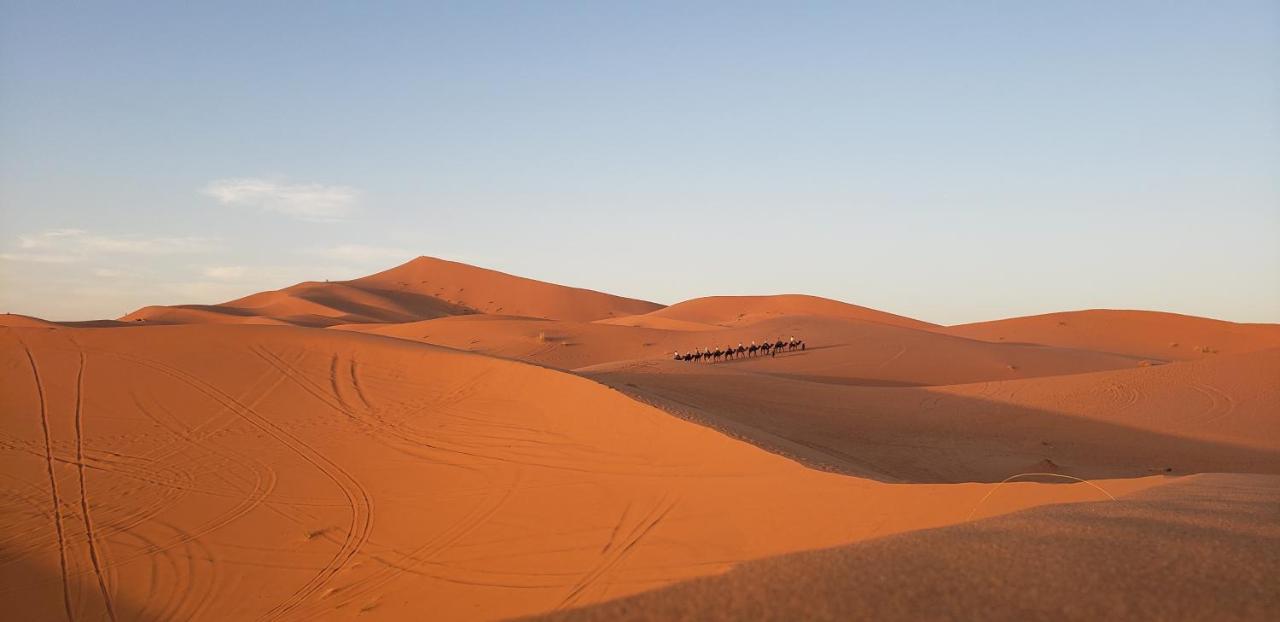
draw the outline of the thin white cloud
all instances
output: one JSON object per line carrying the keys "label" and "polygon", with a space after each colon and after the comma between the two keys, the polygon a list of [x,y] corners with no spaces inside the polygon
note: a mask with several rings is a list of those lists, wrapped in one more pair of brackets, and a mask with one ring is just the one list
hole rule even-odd
{"label": "thin white cloud", "polygon": [[34,234],[21,235],[17,238],[19,251],[0,254],[0,258],[10,261],[33,263],[74,263],[99,254],[155,255],[171,255],[208,252],[217,248],[216,240],[205,237],[175,237],[111,236],[96,234],[77,229],[57,229]]}
{"label": "thin white cloud", "polygon": [[349,186],[314,184],[290,184],[259,178],[234,178],[211,181],[200,191],[225,205],[246,206],[284,214],[305,220],[324,222],[335,222],[349,216],[354,209],[359,194],[357,190]]}
{"label": "thin white cloud", "polygon": [[50,253],[0,253],[0,259],[14,262],[35,263],[58,264],[72,263],[80,260],[81,257],[71,255]]}
{"label": "thin white cloud", "polygon": [[411,251],[398,248],[362,245],[356,244],[342,244],[311,252],[336,260],[351,261],[363,263],[388,262],[403,262],[413,258],[418,254]]}
{"label": "thin white cloud", "polygon": [[222,281],[232,281],[241,279],[249,273],[249,268],[245,266],[211,266],[202,270],[202,273],[205,277]]}

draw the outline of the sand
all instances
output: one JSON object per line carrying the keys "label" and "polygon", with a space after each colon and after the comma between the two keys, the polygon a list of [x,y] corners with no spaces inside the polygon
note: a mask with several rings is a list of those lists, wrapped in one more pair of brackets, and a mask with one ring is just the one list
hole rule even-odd
{"label": "sand", "polygon": [[1108,501],[1047,507],[940,529],[924,530],[844,547],[743,564],[723,576],[692,581],[671,588],[538,619],[574,621],[605,620],[841,620],[874,619],[1090,620],[1107,619],[1177,620],[1263,620],[1273,617],[1280,604],[1274,582],[1280,566],[1280,476],[1197,475],[1173,484]]}
{"label": "sand", "polygon": [[[155,306],[117,321],[69,323],[6,314],[0,325],[0,589],[14,619],[497,619],[563,615],[574,619],[1120,618],[1274,618],[1280,610],[1267,581],[1276,571],[1275,522],[1280,492],[1280,349],[1268,341],[1275,327],[1126,312],[1124,329],[1062,340],[1058,323],[1004,321],[1027,329],[1008,340],[809,296],[712,297],[668,307],[422,257],[388,272],[340,283],[307,283],[218,305]],[[796,335],[811,347],[773,357],[698,364],[671,361],[671,351]],[[1156,357],[1147,349],[1178,329],[1214,346],[1196,356]]]}

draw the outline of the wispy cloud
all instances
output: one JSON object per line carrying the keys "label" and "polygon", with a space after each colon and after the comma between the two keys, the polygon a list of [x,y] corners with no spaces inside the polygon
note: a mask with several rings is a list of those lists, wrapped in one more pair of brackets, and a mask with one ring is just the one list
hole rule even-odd
{"label": "wispy cloud", "polygon": [[91,233],[80,229],[57,229],[34,234],[20,235],[18,239],[18,251],[0,254],[0,259],[17,262],[40,263],[74,263],[99,254],[168,255],[208,252],[217,248],[217,242],[213,238],[189,236],[179,237],[110,236]]}
{"label": "wispy cloud", "polygon": [[211,181],[200,191],[225,205],[246,206],[284,214],[305,220],[323,222],[339,221],[350,215],[354,208],[359,195],[357,190],[349,186],[314,184],[291,184],[260,178],[234,178]]}
{"label": "wispy cloud", "polygon": [[398,248],[352,244],[343,244],[313,251],[313,254],[321,255],[336,260],[357,262],[362,263],[407,261],[418,254],[408,250]]}
{"label": "wispy cloud", "polygon": [[203,269],[202,274],[208,278],[225,281],[232,281],[241,279],[249,273],[249,268],[245,266],[211,266]]}

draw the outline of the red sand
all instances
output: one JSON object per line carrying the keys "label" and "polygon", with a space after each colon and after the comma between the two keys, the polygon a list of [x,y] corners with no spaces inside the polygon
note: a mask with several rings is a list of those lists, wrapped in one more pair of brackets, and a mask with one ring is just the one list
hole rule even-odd
{"label": "red sand", "polygon": [[[498,619],[573,610],[580,619],[833,619],[902,617],[1275,618],[1280,610],[1267,581],[1276,574],[1276,479],[1280,467],[1280,358],[1275,325],[1240,325],[1165,314],[1093,312],[947,328],[834,301],[804,296],[714,297],[667,307],[422,257],[384,273],[340,283],[307,283],[218,305],[147,308],[101,329],[7,314],[0,323],[0,474],[0,590],[14,619]],[[671,351],[794,335],[811,347],[769,358],[701,364],[670,361]],[[1167,338],[1204,346],[1195,356],[1156,356]]]}

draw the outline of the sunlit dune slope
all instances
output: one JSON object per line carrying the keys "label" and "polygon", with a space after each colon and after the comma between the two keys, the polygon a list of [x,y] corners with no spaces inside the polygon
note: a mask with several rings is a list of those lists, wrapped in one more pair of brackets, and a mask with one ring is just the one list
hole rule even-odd
{"label": "sunlit dune slope", "polygon": [[1280,564],[1275,548],[1280,539],[1280,477],[1217,474],[1201,475],[1111,501],[1040,508],[957,526],[903,534],[865,543],[747,563],[726,574],[539,619],[564,621],[699,620],[769,620],[958,619],[991,620],[1058,619],[1100,620],[1116,618],[1151,620],[1269,620],[1280,616],[1280,593],[1273,586]]}
{"label": "sunlit dune slope", "polygon": [[[839,384],[900,385],[933,385],[1089,372],[1138,366],[1140,359],[1104,353],[1017,344],[996,344],[861,320],[811,316],[792,316],[769,319],[748,326],[700,331],[639,328],[600,323],[584,323],[473,315],[394,325],[356,324],[336,328],[387,335],[532,362],[562,369],[578,369],[610,362],[637,359],[667,360],[674,351],[687,352],[697,348],[722,347],[797,336],[811,344],[805,352],[720,362],[712,365]],[[687,363],[693,369],[707,364]]]}
{"label": "sunlit dune slope", "polygon": [[642,313],[657,309],[660,305],[587,290],[556,285],[435,258],[421,257],[383,272],[350,281],[306,282],[279,290],[259,293],[217,305],[147,306],[120,319],[156,323],[277,323],[315,327],[349,323],[407,322],[440,317],[478,313],[494,313],[584,321]]}
{"label": "sunlit dune slope", "polygon": [[544,282],[435,258],[420,257],[401,266],[352,281],[356,286],[394,292],[405,291],[429,295],[477,312],[578,321],[589,321],[611,317],[646,313],[663,307],[655,303]]}
{"label": "sunlit dune slope", "polygon": [[813,465],[890,481],[996,481],[1023,472],[1048,471],[1085,477],[1133,476],[1157,472],[1280,472],[1280,349],[1175,364],[1074,375],[937,387],[890,387],[846,386],[785,378],[724,365],[698,366],[656,361],[602,365],[582,372],[676,413]]}
{"label": "sunlit dune slope", "polygon": [[1033,343],[1119,353],[1161,360],[1192,360],[1216,354],[1256,351],[1280,346],[1280,324],[1243,324],[1198,317],[1151,311],[1105,310],[1088,310],[1040,315],[953,326],[941,329],[949,334],[990,341]]}
{"label": "sunlit dune slope", "polygon": [[[589,604],[728,570],[734,563],[962,521],[1046,503],[1097,500],[1104,494],[1091,486],[1015,483],[995,490],[989,485],[891,485],[815,471],[642,404],[585,379],[552,370],[383,337],[290,327],[205,325],[99,329],[0,329],[0,473],[0,594],[12,619],[102,618],[167,620],[401,618],[429,614],[440,619],[493,619]],[[1165,480],[1149,478],[1099,483],[1113,495],[1143,489]]]}
{"label": "sunlit dune slope", "polygon": [[709,331],[725,328],[717,325],[686,321],[648,314],[640,314],[606,319],[598,320],[594,323],[611,325],[664,330],[687,331]]}
{"label": "sunlit dune slope", "polygon": [[937,325],[877,310],[819,297],[806,295],[790,294],[765,296],[712,296],[686,301],[649,313],[650,317],[723,326],[741,326],[781,316],[796,315],[823,316],[872,321],[893,325],[926,330],[938,328]]}

